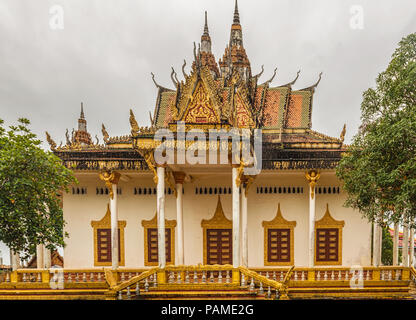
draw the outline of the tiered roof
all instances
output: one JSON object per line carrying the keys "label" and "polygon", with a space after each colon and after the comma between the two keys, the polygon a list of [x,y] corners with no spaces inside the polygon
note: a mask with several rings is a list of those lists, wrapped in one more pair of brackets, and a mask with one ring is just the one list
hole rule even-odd
{"label": "tiered roof", "polygon": [[82,109],[78,130],[71,139],[67,136],[67,145],[58,147],[48,135],[52,149],[69,164],[71,159],[81,159],[83,152],[95,153],[95,156],[87,155],[91,163],[81,165],[72,163],[75,168],[97,168],[103,166],[96,161],[109,161],[115,156],[128,162],[119,165],[123,168],[143,168],[142,157],[133,150],[137,137],[152,139],[156,130],[162,128],[170,128],[178,121],[184,121],[190,125],[208,125],[255,129],[262,129],[263,137],[263,168],[274,168],[275,162],[284,159],[298,162],[289,168],[334,168],[345,150],[343,143],[345,132],[345,125],[339,138],[330,137],[312,130],[311,118],[314,92],[321,79],[321,75],[316,83],[306,88],[298,89],[293,88],[299,76],[299,70],[294,80],[289,83],[274,86],[270,85],[276,76],[276,68],[272,77],[264,82],[259,81],[263,73],[264,69],[257,75],[252,76],[250,63],[243,45],[242,29],[236,1],[229,43],[226,47],[224,56],[217,63],[211,49],[211,42],[206,12],[205,17],[204,29],[198,51],[194,44],[194,60],[188,75],[185,69],[186,61],[182,67],[183,80],[179,80],[173,67],[171,77],[175,88],[168,88],[157,83],[152,73],[152,78],[158,90],[153,115],[150,116],[152,126],[145,128],[139,128],[132,112],[130,119],[134,134],[121,137],[110,137],[103,124],[104,145],[93,143],[86,129],[86,122]]}

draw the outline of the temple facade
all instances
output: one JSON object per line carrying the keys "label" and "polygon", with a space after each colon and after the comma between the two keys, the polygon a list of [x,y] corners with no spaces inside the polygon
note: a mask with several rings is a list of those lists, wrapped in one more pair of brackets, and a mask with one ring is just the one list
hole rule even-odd
{"label": "temple facade", "polygon": [[[378,226],[372,239],[372,225],[355,210],[343,206],[346,194],[334,171],[346,147],[344,143],[345,125],[339,137],[330,137],[313,130],[311,120],[314,93],[320,80],[306,88],[295,88],[299,73],[294,72],[294,80],[287,84],[272,85],[276,71],[271,78],[261,82],[263,71],[253,75],[243,39],[243,31],[236,2],[229,40],[222,57],[217,61],[213,54],[206,13],[201,43],[194,47],[194,60],[187,69],[185,61],[180,78],[172,68],[172,89],[158,84],[152,74],[157,90],[156,104],[147,127],[138,125],[133,113],[147,110],[130,110],[130,125],[124,137],[109,137],[106,126],[102,125],[103,144],[93,140],[87,130],[87,121],[82,107],[77,130],[66,134],[66,145],[58,147],[51,137],[47,135],[52,150],[75,175],[79,183],[62,195],[65,226],[65,231],[69,233],[64,251],[64,268],[131,268],[173,265],[226,265],[251,267],[293,266],[367,266],[380,261],[381,233]],[[195,144],[199,157],[206,156],[214,147],[198,138],[214,129],[247,133],[251,163],[244,158],[240,148],[236,159],[229,150],[226,162],[195,162]],[[166,148],[165,153],[174,156],[164,163],[159,162],[155,153],[168,139],[175,148]],[[165,140],[156,139],[160,132],[170,132]],[[256,165],[261,169],[253,174],[245,170]],[[182,162],[178,160],[181,150],[187,153]],[[190,139],[180,140],[181,134],[190,135]],[[233,143],[226,139],[225,144],[229,148]],[[375,248],[372,261],[372,240]],[[219,158],[220,148],[214,149]]]}

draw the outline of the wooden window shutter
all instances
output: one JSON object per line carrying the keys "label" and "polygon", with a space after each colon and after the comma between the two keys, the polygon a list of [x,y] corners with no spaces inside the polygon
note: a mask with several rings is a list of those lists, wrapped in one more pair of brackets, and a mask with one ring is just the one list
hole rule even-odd
{"label": "wooden window shutter", "polygon": [[[97,250],[98,262],[111,262],[112,260],[112,254],[111,233],[111,229],[109,228],[98,228],[97,231]],[[121,261],[120,238],[120,229],[118,229],[118,256],[119,262]]]}
{"label": "wooden window shutter", "polygon": [[291,230],[289,229],[268,229],[268,240],[267,244],[268,248],[267,252],[268,254],[268,262],[290,262],[292,248],[290,247],[291,243],[290,238],[291,234]]}
{"label": "wooden window shutter", "polygon": [[207,264],[232,264],[232,229],[206,229],[207,249]]}
{"label": "wooden window shutter", "polygon": [[317,228],[316,231],[316,261],[338,261],[339,229],[337,228]]}
{"label": "wooden window shutter", "polygon": [[[147,230],[148,262],[153,262],[157,263],[158,261],[158,229],[156,228],[148,228]],[[171,228],[165,228],[165,236],[166,258],[166,262],[171,264],[172,260],[172,250],[171,246],[172,246]]]}

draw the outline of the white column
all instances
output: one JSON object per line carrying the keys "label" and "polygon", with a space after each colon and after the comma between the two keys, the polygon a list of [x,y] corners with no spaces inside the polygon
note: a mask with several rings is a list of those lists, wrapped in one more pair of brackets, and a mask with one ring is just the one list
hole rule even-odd
{"label": "white column", "polygon": [[413,267],[414,265],[414,230],[412,227],[410,230],[410,235],[409,239],[410,243],[410,248],[409,261],[409,265]]}
{"label": "white column", "polygon": [[380,266],[381,264],[381,243],[380,234],[381,229],[378,223],[376,221],[374,224],[374,235],[373,254],[373,262],[374,266]]}
{"label": "white column", "polygon": [[240,195],[239,192],[239,188],[236,181],[238,174],[238,167],[233,167],[232,170],[232,213],[233,211],[232,220],[232,224],[233,228],[232,233],[233,237],[232,242],[233,240],[233,267],[239,267],[240,261],[240,206],[239,199]]}
{"label": "white column", "polygon": [[394,227],[393,246],[393,266],[397,266],[399,265],[399,261],[398,257],[399,257],[398,251],[399,243],[399,224],[395,222]]}
{"label": "white column", "polygon": [[309,238],[308,255],[309,267],[313,267],[314,265],[315,243],[315,201],[316,199],[315,186],[310,186],[309,189]]}
{"label": "white column", "polygon": [[43,269],[44,267],[44,248],[43,244],[38,244],[36,248],[36,253],[37,269]]}
{"label": "white column", "polygon": [[19,253],[13,252],[15,251],[10,250],[10,254],[11,264],[12,271],[14,271],[20,268],[20,258]]}
{"label": "white column", "polygon": [[165,195],[164,191],[165,187],[165,168],[161,166],[157,166],[157,175],[158,179],[157,188],[157,215],[158,237],[158,255],[159,267],[163,269],[166,265],[166,259],[165,236],[165,202]]}
{"label": "white column", "polygon": [[43,252],[43,257],[44,263],[43,267],[46,269],[52,268],[51,267],[51,251],[45,246],[43,246],[44,251]]}
{"label": "white column", "polygon": [[406,222],[403,227],[403,231],[402,250],[402,255],[403,265],[404,267],[408,267],[409,265],[409,228],[407,222]]}
{"label": "white column", "polygon": [[248,232],[247,227],[248,223],[247,208],[247,203],[246,188],[244,184],[242,184],[241,189],[241,207],[242,213],[241,217],[242,229],[242,253],[241,251],[242,259],[242,265],[246,267],[248,267]]}
{"label": "white column", "polygon": [[176,200],[177,216],[177,221],[178,243],[178,265],[184,265],[184,240],[183,219],[183,198],[182,194],[183,190],[183,184],[181,183],[176,183],[177,196]]}
{"label": "white column", "polygon": [[111,223],[111,239],[112,265],[112,269],[115,270],[119,267],[119,254],[118,227],[118,216],[117,195],[117,184],[113,183],[111,187],[112,187],[113,198],[110,197],[110,201]]}

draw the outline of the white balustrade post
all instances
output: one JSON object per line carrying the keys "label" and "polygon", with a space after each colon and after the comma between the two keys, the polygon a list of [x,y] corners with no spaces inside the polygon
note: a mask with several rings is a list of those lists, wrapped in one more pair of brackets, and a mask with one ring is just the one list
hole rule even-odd
{"label": "white balustrade post", "polygon": [[43,269],[44,267],[44,245],[42,244],[38,244],[36,247],[36,255],[37,269]]}
{"label": "white balustrade post", "polygon": [[239,192],[239,188],[237,185],[238,170],[238,166],[233,165],[232,170],[232,214],[233,212],[232,219],[232,224],[233,228],[232,233],[233,239],[232,237],[233,245],[233,267],[235,268],[239,267],[240,261],[240,206],[239,199],[240,197]]}
{"label": "white balustrade post", "polygon": [[309,234],[308,241],[308,261],[309,267],[314,267],[315,251],[315,216],[316,186],[318,180],[320,179],[320,174],[313,170],[308,172],[305,176],[309,183],[309,229],[308,236]]}
{"label": "white balustrade post", "polygon": [[185,173],[181,172],[174,172],[173,175],[175,180],[177,196],[176,200],[177,218],[177,230],[178,234],[177,239],[178,239],[177,262],[178,265],[184,265],[184,239],[183,216],[183,184],[185,176]]}
{"label": "white balustrade post", "polygon": [[399,240],[399,224],[395,222],[394,227],[393,246],[393,266],[398,266],[399,258],[398,260],[399,254],[398,255]]}
{"label": "white balustrade post", "polygon": [[158,252],[159,268],[165,268],[166,264],[165,231],[165,195],[164,191],[165,187],[165,168],[162,166],[157,166],[157,179],[158,177],[157,186],[157,215],[158,237]]}
{"label": "white balustrade post", "polygon": [[241,213],[242,235],[242,250],[241,254],[242,258],[242,265],[246,267],[248,267],[248,219],[247,204],[246,185],[243,183],[241,187],[241,207],[242,213]]}

